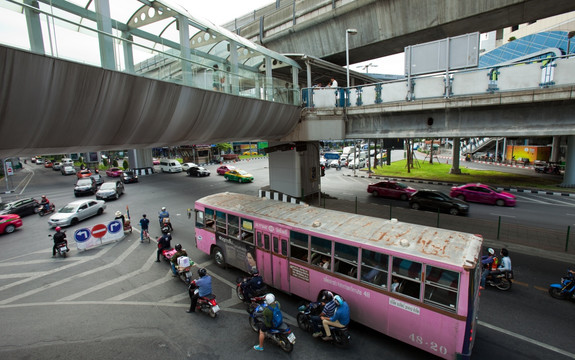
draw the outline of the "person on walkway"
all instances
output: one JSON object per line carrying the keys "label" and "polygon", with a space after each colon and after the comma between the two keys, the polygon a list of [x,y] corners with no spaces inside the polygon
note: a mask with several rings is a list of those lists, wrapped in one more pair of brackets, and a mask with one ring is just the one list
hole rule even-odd
{"label": "person on walkway", "polygon": [[[149,228],[149,219],[147,219],[146,214],[142,214],[142,219],[140,219],[141,235],[141,242],[143,242],[144,238],[144,232],[148,232]],[[148,235],[149,237],[149,234]]]}

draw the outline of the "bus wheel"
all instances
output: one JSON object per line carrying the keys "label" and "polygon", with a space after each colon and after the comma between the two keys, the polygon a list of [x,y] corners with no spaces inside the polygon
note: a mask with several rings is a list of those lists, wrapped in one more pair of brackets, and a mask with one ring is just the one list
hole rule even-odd
{"label": "bus wheel", "polygon": [[221,267],[225,267],[225,258],[224,254],[221,249],[222,248],[216,247],[214,247],[213,252],[214,259],[217,265]]}

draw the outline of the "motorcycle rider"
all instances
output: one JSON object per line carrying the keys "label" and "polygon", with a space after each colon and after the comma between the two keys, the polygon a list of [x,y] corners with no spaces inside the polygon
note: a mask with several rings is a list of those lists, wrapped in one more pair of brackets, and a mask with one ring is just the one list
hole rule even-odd
{"label": "motorcycle rider", "polygon": [[333,301],[335,302],[336,308],[335,312],[333,316],[329,318],[325,316],[321,317],[326,336],[321,339],[327,341],[332,339],[331,334],[329,327],[330,326],[341,328],[345,327],[349,324],[350,320],[350,312],[348,304],[342,299],[340,295],[335,295]]}
{"label": "motorcycle rider", "polygon": [[481,261],[483,269],[482,272],[480,284],[480,288],[482,291],[485,287],[486,279],[487,277],[490,273],[494,260],[494,256],[495,252],[493,248],[488,248],[488,256],[483,256]]}
{"label": "motorcycle rider", "polygon": [[244,295],[244,299],[248,300],[256,295],[259,289],[263,288],[265,285],[262,278],[259,273],[258,269],[255,267],[250,270],[251,277],[248,279],[242,282],[240,286]]}
{"label": "motorcycle rider", "polygon": [[511,261],[508,250],[506,248],[502,248],[500,252],[501,257],[502,255],[501,261],[497,270],[491,271],[490,274],[492,276],[498,275],[506,271],[512,271],[512,266]]}
{"label": "motorcycle rider", "polygon": [[182,249],[182,245],[180,244],[176,244],[175,247],[176,253],[171,257],[170,262],[173,274],[172,276],[177,278],[178,274],[177,269],[176,269],[178,258],[182,256],[188,256],[186,250]]}
{"label": "motorcycle rider", "polygon": [[335,314],[336,304],[334,300],[333,293],[330,291],[325,291],[320,302],[323,308],[319,316],[315,315],[311,317],[313,329],[312,337],[318,337],[322,335],[320,326],[322,325],[322,317],[330,318]]}
{"label": "motorcycle rider", "polygon": [[[207,270],[204,268],[200,268],[198,271],[199,278],[191,282],[188,288],[189,294],[191,300],[190,309],[185,312],[190,313],[194,313],[196,308],[197,302],[200,297],[204,297],[210,295],[212,292],[212,278],[207,274]],[[197,287],[199,291],[195,294],[195,288]]]}
{"label": "motorcycle rider", "polygon": [[172,239],[171,235],[169,232],[165,233],[160,237],[159,237],[157,241],[158,243],[157,258],[156,262],[160,262],[160,256],[163,250],[169,250],[171,247],[170,242]]}
{"label": "motorcycle rider", "polygon": [[44,209],[45,212],[48,212],[50,208],[50,202],[47,198],[46,195],[42,195],[41,198],[40,204]]}
{"label": "motorcycle rider", "polygon": [[160,227],[162,229],[167,225],[170,231],[172,231],[173,230],[171,224],[171,222],[169,222],[166,224],[165,225],[164,219],[168,219],[168,222],[170,216],[168,210],[167,212],[166,207],[162,207],[161,210],[158,215]]}
{"label": "motorcycle rider", "polygon": [[57,246],[63,243],[67,245],[66,234],[62,231],[60,226],[55,227],[55,232],[56,232],[53,236],[54,245],[53,248],[53,252],[52,257],[56,256],[56,252]]}
{"label": "motorcycle rider", "polygon": [[260,351],[264,351],[263,345],[265,338],[265,332],[272,328],[273,328],[273,309],[277,307],[280,311],[281,309],[280,302],[276,301],[275,297],[272,293],[268,293],[265,297],[265,306],[262,312],[258,316],[262,317],[261,321],[258,322],[259,328],[259,344],[253,346],[254,350]]}

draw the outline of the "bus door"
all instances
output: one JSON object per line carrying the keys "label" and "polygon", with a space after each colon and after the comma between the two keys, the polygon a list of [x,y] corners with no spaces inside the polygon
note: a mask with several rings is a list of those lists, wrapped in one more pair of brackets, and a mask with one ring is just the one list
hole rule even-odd
{"label": "bus door", "polygon": [[273,284],[271,253],[270,255],[271,243],[271,238],[270,234],[260,231],[256,231],[256,256],[257,266],[261,276],[266,284]]}
{"label": "bus door", "polygon": [[287,255],[288,251],[288,243],[287,239],[283,238],[277,234],[272,234],[272,268],[273,283],[272,283],[275,288],[283,290],[289,292],[289,268]]}

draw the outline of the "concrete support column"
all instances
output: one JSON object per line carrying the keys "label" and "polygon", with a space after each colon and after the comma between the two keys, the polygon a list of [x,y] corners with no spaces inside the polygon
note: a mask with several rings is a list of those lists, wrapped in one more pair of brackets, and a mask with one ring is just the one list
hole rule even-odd
{"label": "concrete support column", "polygon": [[[38,54],[44,55],[45,51],[43,42],[42,31],[39,13],[27,7],[24,7],[24,14],[25,14],[31,51]],[[35,8],[39,8],[38,1],[34,0],[25,0],[24,3],[31,6]]]}
{"label": "concrete support column", "polygon": [[191,62],[188,60],[191,60],[190,49],[190,40],[188,20],[184,15],[178,15],[177,18],[179,33],[180,53],[180,57],[188,61],[181,60],[182,78],[183,84],[187,85],[192,86],[192,77]]}
{"label": "concrete support column", "polygon": [[128,151],[128,155],[129,163],[131,168],[138,176],[143,175],[148,175],[154,173],[152,155],[152,149],[132,149]]}
{"label": "concrete support column", "polygon": [[452,158],[453,160],[452,164],[452,168],[450,169],[450,173],[453,174],[461,174],[461,171],[459,166],[460,162],[460,138],[453,138]]}
{"label": "concrete support column", "polygon": [[95,0],[95,7],[97,15],[97,29],[104,34],[98,32],[101,65],[103,68],[111,70],[116,70],[115,61],[113,37],[104,35],[107,34],[112,34],[112,30],[110,10],[109,0]]}
{"label": "concrete support column", "polygon": [[567,144],[566,161],[565,172],[563,182],[560,186],[563,187],[575,187],[575,135],[571,135],[567,137]]}
{"label": "concrete support column", "polygon": [[[300,198],[320,192],[321,172],[319,164],[319,142],[306,142],[305,149],[295,150],[278,150],[269,153],[269,189],[279,193],[298,198]],[[270,144],[272,148],[280,144],[276,143]]]}
{"label": "concrete support column", "polygon": [[552,162],[557,162],[559,161],[560,149],[560,136],[553,136],[552,142],[552,146],[550,160]]}

